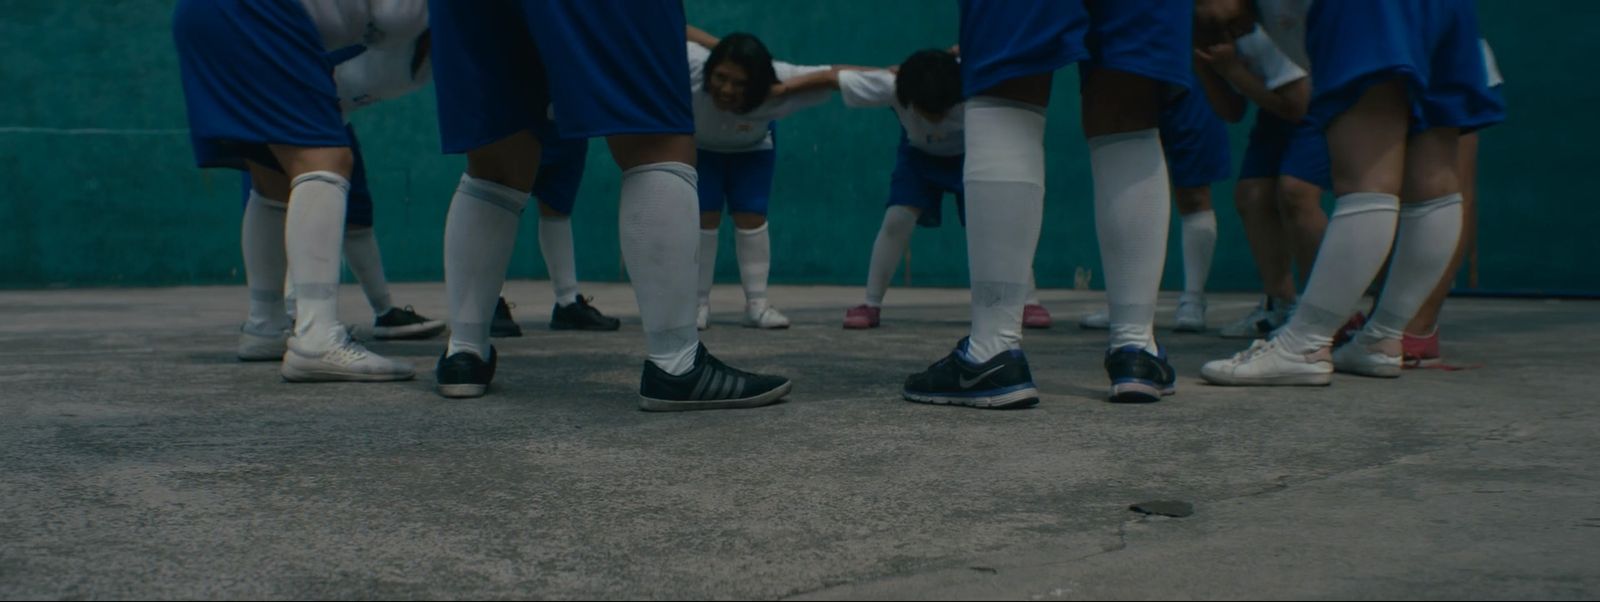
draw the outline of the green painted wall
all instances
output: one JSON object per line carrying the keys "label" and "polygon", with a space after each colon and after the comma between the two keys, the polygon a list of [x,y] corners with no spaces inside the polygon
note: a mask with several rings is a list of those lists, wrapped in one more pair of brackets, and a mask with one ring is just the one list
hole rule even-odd
{"label": "green painted wall", "polygon": [[[193,169],[169,30],[170,0],[104,0],[87,4],[46,0],[0,0],[0,232],[0,287],[242,283],[238,243],[238,185],[235,173]],[[1482,168],[1481,284],[1494,289],[1600,289],[1595,202],[1586,179],[1597,125],[1586,117],[1600,99],[1600,86],[1580,68],[1600,52],[1600,2],[1482,0],[1482,20],[1508,78],[1512,121],[1485,134]],[[851,111],[834,102],[784,121],[773,203],[774,277],[778,282],[860,284],[881,213],[898,133],[890,111]],[[780,58],[801,63],[891,64],[916,48],[948,45],[956,39],[956,2],[927,0],[809,1],[685,0],[690,20],[716,33],[743,29],[761,35]],[[442,279],[442,229],[447,203],[464,161],[439,154],[431,93],[426,92],[357,114],[376,196],[378,231],[389,273],[394,280]],[[1099,274],[1086,154],[1077,117],[1076,77],[1070,70],[1059,77],[1048,132],[1050,164],[1046,219],[1037,262],[1041,286],[1072,286],[1080,268]],[[599,143],[593,145],[576,222],[580,275],[585,280],[621,279],[616,227],[617,170]],[[912,274],[915,284],[958,285],[966,283],[963,233],[949,226],[919,232],[912,245]],[[1215,188],[1222,232],[1211,288],[1247,290],[1258,284],[1231,205],[1231,186]],[[513,277],[543,277],[530,214],[512,266]],[[719,257],[719,280],[736,281],[729,231]],[[1167,285],[1179,286],[1178,245],[1172,243]],[[1238,152],[1245,132],[1243,124],[1233,131]]]}

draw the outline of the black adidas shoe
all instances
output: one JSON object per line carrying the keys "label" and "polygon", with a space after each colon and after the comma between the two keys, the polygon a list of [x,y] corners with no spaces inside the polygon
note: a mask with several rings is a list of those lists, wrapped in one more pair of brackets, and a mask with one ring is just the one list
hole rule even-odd
{"label": "black adidas shoe", "polygon": [[646,361],[640,387],[640,409],[647,411],[675,411],[747,408],[775,404],[792,389],[792,384],[787,378],[750,373],[731,368],[709,354],[704,345],[700,345],[696,353],[694,368],[685,374],[677,376],[668,374],[650,361]]}
{"label": "black adidas shoe", "polygon": [[964,338],[950,354],[932,365],[927,370],[907,377],[902,395],[906,400],[921,403],[948,405],[959,405],[990,409],[1006,409],[1032,407],[1038,403],[1038,393],[1025,357],[1019,349],[998,355],[981,365],[973,365],[963,358],[969,340]]}
{"label": "black adidas shoe", "polygon": [[436,336],[444,331],[446,326],[445,321],[430,319],[415,312],[410,305],[403,308],[392,308],[382,315],[375,318],[373,332],[373,338],[381,340],[408,339],[424,339]]}
{"label": "black adidas shoe", "polygon": [[1127,346],[1107,352],[1104,364],[1112,383],[1109,401],[1116,403],[1151,403],[1160,401],[1162,396],[1175,394],[1175,372],[1168,362],[1165,350],[1161,349],[1159,355],[1154,355],[1138,346]]}
{"label": "black adidas shoe", "polygon": [[522,336],[522,330],[520,326],[511,315],[509,305],[502,296],[497,303],[491,326],[491,338],[513,338]]}
{"label": "black adidas shoe", "polygon": [[593,299],[579,296],[574,303],[564,306],[558,304],[553,308],[551,320],[549,325],[552,330],[615,331],[620,328],[620,319],[606,316],[588,303]]}
{"label": "black adidas shoe", "polygon": [[460,352],[446,357],[442,355],[436,367],[437,388],[440,395],[449,398],[467,398],[484,396],[495,374],[497,362],[497,351],[491,346],[489,357],[487,361],[470,352]]}

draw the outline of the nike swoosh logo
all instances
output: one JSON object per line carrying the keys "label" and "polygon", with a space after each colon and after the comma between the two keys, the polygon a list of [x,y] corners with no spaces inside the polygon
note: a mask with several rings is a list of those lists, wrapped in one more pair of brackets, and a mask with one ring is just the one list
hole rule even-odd
{"label": "nike swoosh logo", "polygon": [[964,377],[958,379],[959,384],[962,389],[970,389],[974,385],[991,375],[1004,368],[1004,366],[998,366],[985,372],[970,380]]}

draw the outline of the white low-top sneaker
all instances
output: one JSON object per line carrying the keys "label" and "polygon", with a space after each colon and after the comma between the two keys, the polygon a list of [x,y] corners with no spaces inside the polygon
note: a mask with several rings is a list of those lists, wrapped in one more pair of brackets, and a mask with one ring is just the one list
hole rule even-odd
{"label": "white low-top sneaker", "polygon": [[1264,339],[1253,342],[1249,348],[1227,359],[1208,362],[1202,367],[1201,376],[1211,384],[1237,386],[1322,386],[1330,384],[1333,366],[1329,351],[1324,348],[1310,354],[1299,354],[1283,348],[1273,339]]}

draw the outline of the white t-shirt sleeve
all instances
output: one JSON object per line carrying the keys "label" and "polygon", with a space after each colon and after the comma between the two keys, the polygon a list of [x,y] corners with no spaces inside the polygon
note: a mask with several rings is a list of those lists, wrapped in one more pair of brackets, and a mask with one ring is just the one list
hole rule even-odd
{"label": "white t-shirt sleeve", "polygon": [[1504,81],[1501,73],[1498,67],[1497,60],[1487,40],[1480,38],[1480,43],[1486,68],[1487,84],[1491,88],[1503,85]]}
{"label": "white t-shirt sleeve", "polygon": [[804,66],[791,64],[780,61],[773,61],[773,65],[778,81],[785,81],[797,77],[831,69],[831,65]]}
{"label": "white t-shirt sleeve", "polygon": [[1237,39],[1235,43],[1237,52],[1246,62],[1252,72],[1263,79],[1268,90],[1275,90],[1308,76],[1307,71],[1294,63],[1262,30],[1258,29]]}
{"label": "white t-shirt sleeve", "polygon": [[839,72],[839,86],[843,103],[848,107],[862,108],[892,106],[896,99],[895,74],[887,70],[849,70]]}
{"label": "white t-shirt sleeve", "polygon": [[694,42],[687,42],[687,57],[692,89],[698,89],[703,84],[705,64],[710,55],[710,50]]}

